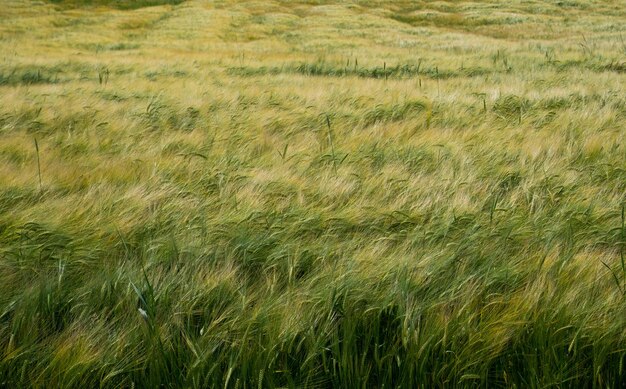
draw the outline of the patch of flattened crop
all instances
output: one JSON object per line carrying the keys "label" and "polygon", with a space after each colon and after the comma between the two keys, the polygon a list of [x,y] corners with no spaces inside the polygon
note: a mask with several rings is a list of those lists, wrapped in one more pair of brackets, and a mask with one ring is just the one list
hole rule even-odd
{"label": "patch of flattened crop", "polygon": [[86,7],[103,6],[120,9],[135,9],[154,6],[165,5],[177,5],[183,2],[185,0],[46,0],[50,3],[68,7]]}
{"label": "patch of flattened crop", "polygon": [[444,79],[474,77],[484,76],[499,72],[495,70],[479,67],[467,67],[455,69],[441,69],[437,66],[426,67],[419,64],[406,64],[391,66],[386,65],[371,67],[359,67],[357,64],[351,63],[344,66],[329,64],[321,63],[309,63],[291,64],[278,67],[232,67],[227,69],[227,72],[232,75],[248,77],[267,75],[290,74],[299,74],[307,76],[332,77],[352,77],[382,79],[393,78],[398,79],[416,77],[425,77],[435,79]]}
{"label": "patch of flattened crop", "polygon": [[15,68],[10,70],[4,70],[0,69],[0,86],[34,85],[35,84],[53,84],[59,82],[58,73],[40,69],[32,68]]}

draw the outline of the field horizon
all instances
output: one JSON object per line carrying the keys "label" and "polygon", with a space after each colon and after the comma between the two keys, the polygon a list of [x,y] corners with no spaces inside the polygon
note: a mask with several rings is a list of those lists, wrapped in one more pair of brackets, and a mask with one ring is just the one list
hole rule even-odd
{"label": "field horizon", "polygon": [[626,386],[626,143],[626,4],[618,1],[353,1],[5,0],[0,7],[0,387],[212,387],[235,388],[288,387],[615,387]]}

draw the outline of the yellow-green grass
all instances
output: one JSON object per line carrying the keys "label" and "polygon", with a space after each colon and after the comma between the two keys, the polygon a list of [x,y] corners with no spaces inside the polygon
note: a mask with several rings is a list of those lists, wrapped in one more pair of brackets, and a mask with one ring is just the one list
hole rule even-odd
{"label": "yellow-green grass", "polygon": [[[620,1],[410,1],[193,1],[127,10],[129,1],[28,1],[6,0],[0,7],[0,387],[458,387],[621,387],[626,381],[626,290],[624,206],[626,191],[626,6]],[[146,1],[134,5],[178,2]]]}

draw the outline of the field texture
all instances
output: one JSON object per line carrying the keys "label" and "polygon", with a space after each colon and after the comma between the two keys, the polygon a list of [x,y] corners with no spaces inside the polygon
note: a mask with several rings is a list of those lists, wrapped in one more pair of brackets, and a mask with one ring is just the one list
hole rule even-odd
{"label": "field texture", "polygon": [[211,387],[220,388],[303,387],[623,387],[626,383],[626,226],[626,4],[622,1],[329,1],[3,0],[0,5],[0,387]]}

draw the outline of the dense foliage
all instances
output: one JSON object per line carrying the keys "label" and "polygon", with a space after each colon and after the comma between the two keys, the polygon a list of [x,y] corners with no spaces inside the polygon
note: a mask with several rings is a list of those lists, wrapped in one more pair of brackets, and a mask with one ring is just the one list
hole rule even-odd
{"label": "dense foliage", "polygon": [[541,2],[390,2],[194,1],[128,11],[104,7],[71,7],[11,0],[0,11],[0,387],[472,387],[623,387],[626,380],[626,269],[625,265],[626,111],[626,7],[620,2],[582,1]]}

